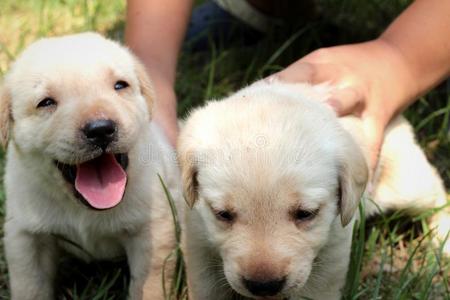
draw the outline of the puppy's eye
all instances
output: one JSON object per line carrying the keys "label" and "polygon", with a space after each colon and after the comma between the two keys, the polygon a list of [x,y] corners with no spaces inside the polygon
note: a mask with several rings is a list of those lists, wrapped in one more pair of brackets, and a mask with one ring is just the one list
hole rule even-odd
{"label": "puppy's eye", "polygon": [[57,103],[53,98],[47,97],[45,98],[38,103],[37,108],[47,107],[56,105]]}
{"label": "puppy's eye", "polygon": [[126,88],[130,85],[125,81],[120,80],[115,83],[114,88],[116,90],[121,90]]}
{"label": "puppy's eye", "polygon": [[317,215],[318,211],[318,210],[313,211],[298,209],[293,212],[293,217],[296,222],[303,222],[311,220]]}
{"label": "puppy's eye", "polygon": [[232,223],[235,219],[235,214],[231,212],[226,210],[221,210],[223,211],[219,211],[215,212],[215,215],[218,220],[224,222],[228,223]]}

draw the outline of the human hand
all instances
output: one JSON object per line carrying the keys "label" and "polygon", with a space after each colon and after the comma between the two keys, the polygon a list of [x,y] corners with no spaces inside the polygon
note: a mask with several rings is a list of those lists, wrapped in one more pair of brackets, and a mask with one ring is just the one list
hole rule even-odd
{"label": "human hand", "polygon": [[376,165],[383,140],[385,128],[393,117],[403,109],[404,98],[409,93],[405,92],[409,85],[407,72],[404,67],[401,56],[385,42],[379,39],[366,43],[340,46],[316,50],[274,75],[278,80],[290,82],[308,82],[312,84],[327,82],[336,87],[327,102],[336,112],[338,116],[353,114],[361,118],[371,154],[371,164],[372,170]]}

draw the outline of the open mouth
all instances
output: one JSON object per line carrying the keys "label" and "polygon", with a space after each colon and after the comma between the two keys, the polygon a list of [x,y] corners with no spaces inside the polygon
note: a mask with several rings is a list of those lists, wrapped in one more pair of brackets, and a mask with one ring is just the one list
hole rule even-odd
{"label": "open mouth", "polygon": [[55,164],[62,174],[65,180],[74,187],[74,194],[84,204],[91,208],[99,210],[103,210],[112,208],[119,204],[123,197],[125,190],[127,179],[126,169],[128,165],[128,158],[127,154],[118,154],[105,153],[91,160],[75,165],[66,164],[56,161]]}

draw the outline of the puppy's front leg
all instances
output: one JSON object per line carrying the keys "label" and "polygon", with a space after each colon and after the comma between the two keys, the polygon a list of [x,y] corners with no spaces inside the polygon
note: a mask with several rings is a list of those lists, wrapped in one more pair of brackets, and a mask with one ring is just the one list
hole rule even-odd
{"label": "puppy's front leg", "polygon": [[127,237],[124,242],[131,278],[128,293],[128,300],[139,300],[143,299],[143,287],[149,271],[150,265],[150,254],[151,246],[150,248],[149,230],[148,228],[144,228],[137,234]]}
{"label": "puppy's front leg", "polygon": [[17,224],[10,221],[5,224],[5,236],[4,240],[5,244],[6,259],[8,264],[10,281],[11,299],[16,300],[45,300],[54,299],[54,281],[57,265],[57,252],[55,239],[48,235],[38,235],[27,232],[17,227]]}

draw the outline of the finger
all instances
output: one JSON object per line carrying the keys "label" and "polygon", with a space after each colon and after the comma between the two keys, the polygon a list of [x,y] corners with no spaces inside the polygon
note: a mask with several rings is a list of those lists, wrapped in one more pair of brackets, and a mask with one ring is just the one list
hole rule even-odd
{"label": "finger", "polygon": [[343,116],[347,115],[352,114],[359,116],[362,108],[362,94],[353,88],[344,88],[342,89],[336,89],[332,91],[329,97],[326,102],[328,104],[334,109],[338,116]]}
{"label": "finger", "polygon": [[281,71],[271,75],[266,79],[271,80],[277,80],[285,82],[307,82],[311,83],[311,79],[313,76],[314,70],[313,72],[314,66],[308,63],[298,63],[298,62],[289,66]]}
{"label": "finger", "polygon": [[325,82],[333,83],[339,76],[340,72],[336,68],[335,66],[328,64],[313,64],[306,62],[298,61],[281,71],[270,76],[278,80],[286,82],[306,82],[312,84],[317,84]]}

